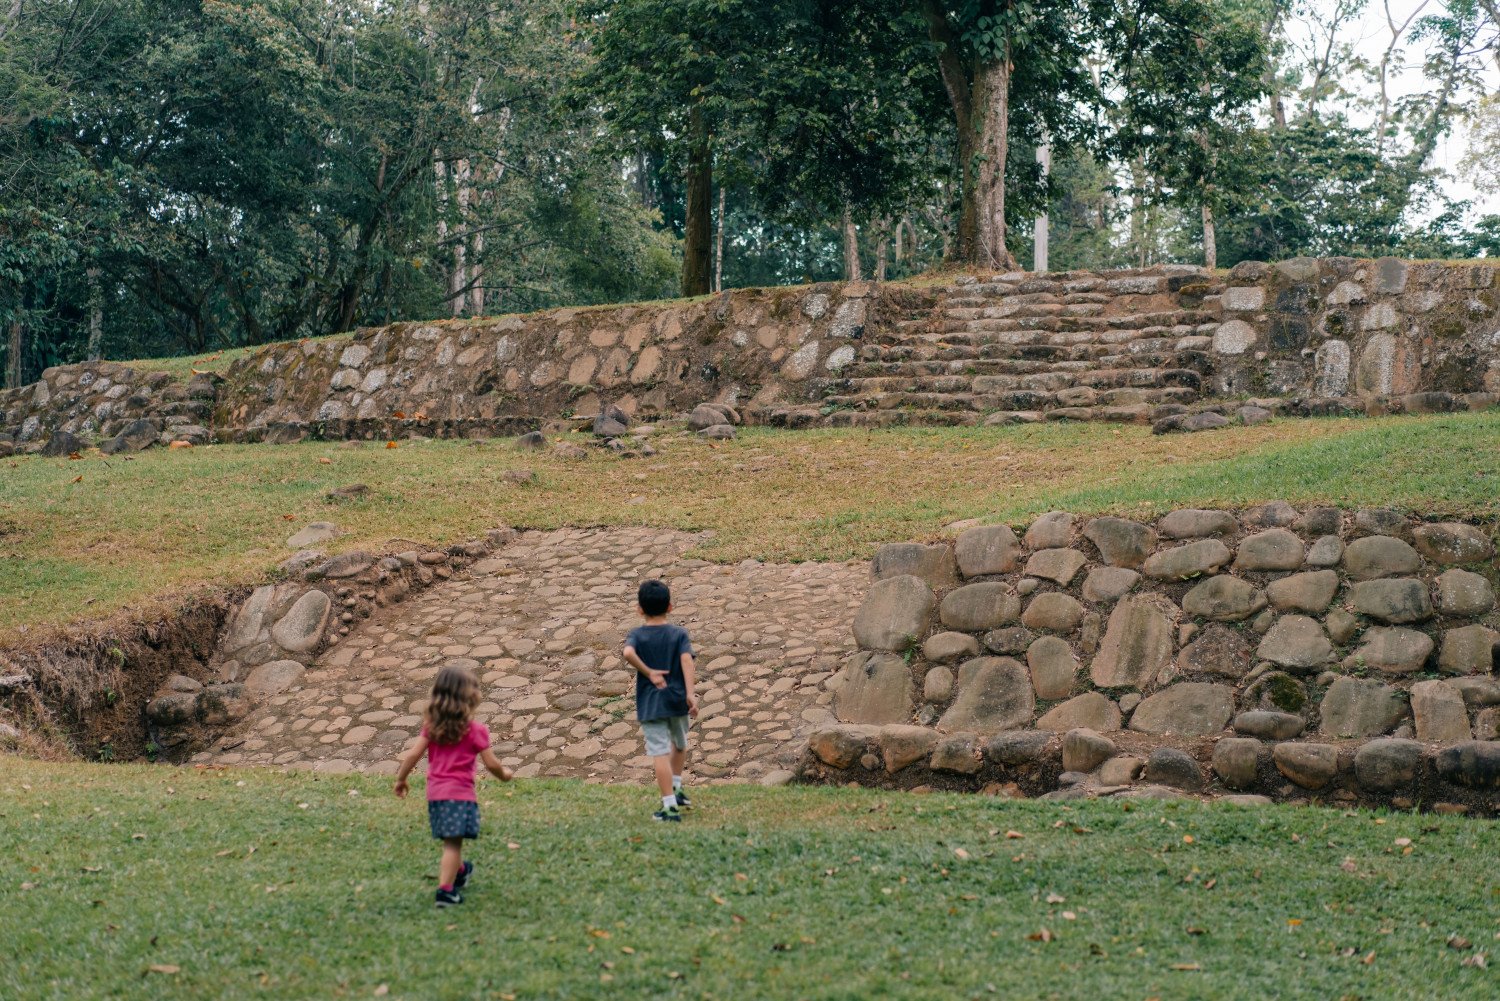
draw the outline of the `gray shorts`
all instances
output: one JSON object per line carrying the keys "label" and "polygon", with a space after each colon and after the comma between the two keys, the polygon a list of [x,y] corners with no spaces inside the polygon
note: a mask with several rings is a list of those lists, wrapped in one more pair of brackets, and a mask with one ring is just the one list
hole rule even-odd
{"label": "gray shorts", "polygon": [[673,747],[683,750],[687,748],[687,739],[690,723],[689,717],[685,715],[649,721],[640,723],[644,739],[646,756],[657,757],[668,755]]}

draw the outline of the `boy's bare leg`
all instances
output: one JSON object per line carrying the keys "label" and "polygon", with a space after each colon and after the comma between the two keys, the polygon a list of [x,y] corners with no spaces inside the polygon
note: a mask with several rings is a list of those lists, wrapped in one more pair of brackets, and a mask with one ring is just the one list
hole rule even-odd
{"label": "boy's bare leg", "polygon": [[671,755],[653,757],[654,770],[661,796],[665,797],[674,795],[672,780],[673,773],[673,763],[677,755],[682,753],[674,749]]}
{"label": "boy's bare leg", "polygon": [[[670,775],[679,776],[684,775],[687,752],[685,748],[681,748],[673,747],[670,754]],[[670,776],[668,780],[670,784]]]}
{"label": "boy's bare leg", "polygon": [[439,882],[439,887],[452,887],[462,866],[462,838],[444,838]]}

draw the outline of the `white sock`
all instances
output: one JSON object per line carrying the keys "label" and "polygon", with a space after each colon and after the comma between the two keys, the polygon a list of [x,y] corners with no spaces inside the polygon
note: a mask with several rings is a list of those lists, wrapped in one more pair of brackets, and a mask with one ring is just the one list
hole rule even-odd
{"label": "white sock", "polygon": [[672,782],[674,793],[681,790],[683,785],[683,780],[681,775],[673,775]]}
{"label": "white sock", "polygon": [[677,800],[675,794],[662,797],[663,809],[671,809],[677,807]]}

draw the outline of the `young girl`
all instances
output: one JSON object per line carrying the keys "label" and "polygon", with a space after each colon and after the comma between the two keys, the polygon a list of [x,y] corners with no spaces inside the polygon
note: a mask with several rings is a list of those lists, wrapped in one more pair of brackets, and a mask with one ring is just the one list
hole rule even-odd
{"label": "young girl", "polygon": [[502,765],[490,749],[490,735],[486,727],[472,718],[480,699],[479,683],[467,668],[456,665],[444,666],[435,678],[420,737],[402,757],[394,786],[395,795],[404,798],[408,790],[407,777],[425,752],[428,756],[428,812],[432,836],[443,841],[439,886],[436,892],[436,906],[442,908],[463,902],[461,892],[473,870],[473,863],[462,860],[462,842],[479,836],[479,814],[475,791],[475,767],[476,757],[495,776],[505,782],[514,778],[511,770]]}

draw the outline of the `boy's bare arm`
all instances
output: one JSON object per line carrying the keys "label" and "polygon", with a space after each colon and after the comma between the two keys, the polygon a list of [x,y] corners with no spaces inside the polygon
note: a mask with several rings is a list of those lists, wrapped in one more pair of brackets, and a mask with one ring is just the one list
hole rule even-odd
{"label": "boy's bare arm", "polygon": [[480,760],[489,772],[502,781],[511,781],[514,776],[512,771],[501,763],[495,756],[490,748],[485,748],[480,754]]}
{"label": "boy's bare arm", "polygon": [[623,658],[628,663],[640,674],[646,677],[656,688],[661,689],[666,687],[666,672],[655,670],[646,665],[638,655],[633,646],[626,645],[623,650]]}
{"label": "boy's bare arm", "polygon": [[417,740],[409,750],[400,757],[398,771],[394,785],[394,791],[397,796],[404,798],[408,789],[407,777],[426,751],[430,740],[425,736],[419,736]]}
{"label": "boy's bare arm", "polygon": [[691,652],[684,652],[681,656],[681,665],[684,677],[687,703],[689,708],[689,715],[696,718],[698,711],[698,703],[695,692],[695,661]]}

